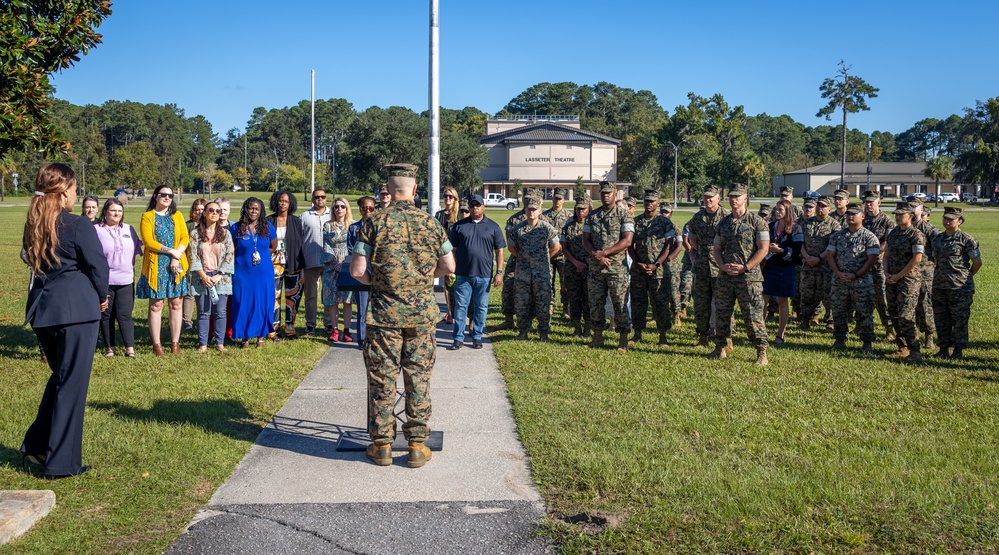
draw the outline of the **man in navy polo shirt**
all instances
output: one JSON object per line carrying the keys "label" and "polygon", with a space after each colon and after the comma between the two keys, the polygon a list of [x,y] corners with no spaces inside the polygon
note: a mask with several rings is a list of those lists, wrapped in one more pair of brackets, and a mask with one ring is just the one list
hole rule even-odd
{"label": "man in navy polo shirt", "polygon": [[454,291],[454,324],[453,343],[447,350],[457,350],[463,347],[469,304],[474,305],[472,337],[473,341],[472,348],[482,348],[482,339],[487,313],[491,285],[501,286],[506,243],[499,225],[486,218],[483,196],[475,194],[468,198],[471,215],[454,223],[449,230],[449,239],[453,247],[456,264]]}

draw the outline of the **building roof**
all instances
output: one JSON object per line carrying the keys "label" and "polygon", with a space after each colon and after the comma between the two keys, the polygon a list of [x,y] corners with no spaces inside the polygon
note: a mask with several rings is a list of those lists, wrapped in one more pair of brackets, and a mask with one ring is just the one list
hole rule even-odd
{"label": "building roof", "polygon": [[[908,177],[923,177],[926,166],[926,162],[871,162],[871,174],[887,176]],[[840,176],[841,162],[833,162],[787,172],[783,175],[803,174]],[[857,175],[863,175],[866,180],[867,172],[867,162],[846,162],[845,169],[847,178]]]}
{"label": "building roof", "polygon": [[620,145],[621,141],[614,138],[583,130],[578,129],[552,122],[544,122],[524,126],[494,134],[481,137],[479,143],[497,143],[502,142],[507,143],[511,142],[520,143],[563,143],[567,142],[582,143],[589,143],[600,142]]}

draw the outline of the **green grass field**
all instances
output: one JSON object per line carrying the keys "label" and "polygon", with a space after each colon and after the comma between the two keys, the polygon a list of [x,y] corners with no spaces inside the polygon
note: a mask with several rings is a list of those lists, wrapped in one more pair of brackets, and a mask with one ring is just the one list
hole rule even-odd
{"label": "green grass field", "polygon": [[[999,311],[996,307],[999,212],[970,211],[965,229],[980,239],[985,265],[978,277],[969,348],[964,361],[907,366],[882,358],[894,348],[881,340],[875,357],[832,353],[829,334],[788,329],[786,346],[771,349],[770,367],[755,367],[755,352],[739,334],[733,359],[710,362],[696,346],[691,318],[670,334],[674,345],[664,350],[647,341],[622,355],[610,348],[592,353],[560,318],[555,317],[551,344],[513,342],[514,331],[493,333],[495,351],[507,382],[521,437],[530,455],[533,475],[550,511],[542,531],[554,537],[564,553],[991,553],[999,551],[999,363],[993,347],[999,337]],[[31,330],[22,326],[27,271],[18,258],[25,207],[0,208],[0,256],[10,262],[0,272],[0,489],[54,489],[58,506],[26,536],[0,549],[5,553],[157,553],[172,541],[239,462],[259,432],[326,349],[323,340],[287,341],[258,350],[197,354],[191,331],[183,336],[181,357],[152,357],[145,325],[145,302],[136,302],[138,359],[96,357],[86,416],[84,461],[95,469],[81,477],[49,482],[19,469],[17,451],[50,371],[39,362]],[[499,323],[499,290],[493,290],[489,325]],[[126,210],[126,220],[136,225],[144,203]],[[492,209],[487,215],[502,224],[511,213]],[[679,225],[691,216],[689,210],[676,213]]]}

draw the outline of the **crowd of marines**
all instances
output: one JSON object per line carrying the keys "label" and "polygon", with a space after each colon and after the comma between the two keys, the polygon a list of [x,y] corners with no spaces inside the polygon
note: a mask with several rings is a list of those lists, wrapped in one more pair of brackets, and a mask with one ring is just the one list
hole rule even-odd
{"label": "crowd of marines", "polygon": [[[542,211],[540,190],[524,191],[524,209],[509,218],[505,228],[511,253],[503,273],[501,328],[520,330],[517,339],[526,340],[535,319],[540,341],[547,341],[557,294],[575,336],[590,338],[588,348],[603,347],[608,314],[621,352],[644,339],[650,306],[659,335],[659,345],[667,346],[670,328],[681,325],[692,302],[698,347],[715,349],[707,356],[724,359],[731,354],[735,304],[740,307],[748,337],[757,351],[757,364],[767,365],[768,338],[766,324],[770,308],[763,304],[761,265],[766,263],[770,240],[770,209],[765,203],[756,214],[748,210],[749,191],[738,183],[727,188],[728,209],[721,207],[722,191],[714,185],[704,189],[700,208],[680,230],[671,220],[672,210],[654,189],[644,192],[642,213],[634,215],[639,201],[630,197],[619,199],[616,184],[602,181],[597,205],[586,195],[576,199],[572,212],[564,208],[564,191],[554,190],[552,207]],[[833,349],[846,349],[851,323],[861,343],[860,353],[871,353],[877,336],[873,316],[876,310],[887,341],[898,348],[888,356],[912,363],[922,362],[922,351],[937,348],[936,358],[961,359],[968,342],[968,323],[974,292],[974,275],[982,265],[978,242],[959,228],[965,219],[962,208],[945,207],[942,231],[929,222],[929,210],[918,197],[897,203],[892,217],[881,210],[878,191],[864,191],[859,202],[852,202],[848,191],[840,188],[831,196],[806,199],[801,207],[793,204],[793,190],[783,187],[780,198],[791,203],[804,237],[792,304],[797,325],[804,331],[822,326],[833,333]]]}

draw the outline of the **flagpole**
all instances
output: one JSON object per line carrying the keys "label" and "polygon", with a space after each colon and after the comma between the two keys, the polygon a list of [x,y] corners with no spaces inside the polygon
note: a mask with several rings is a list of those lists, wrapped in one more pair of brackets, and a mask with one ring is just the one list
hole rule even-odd
{"label": "flagpole", "polygon": [[440,140],[439,77],[439,0],[430,0],[430,27],[429,102],[430,138],[428,168],[428,209],[430,214],[434,214],[439,210],[440,164]]}

